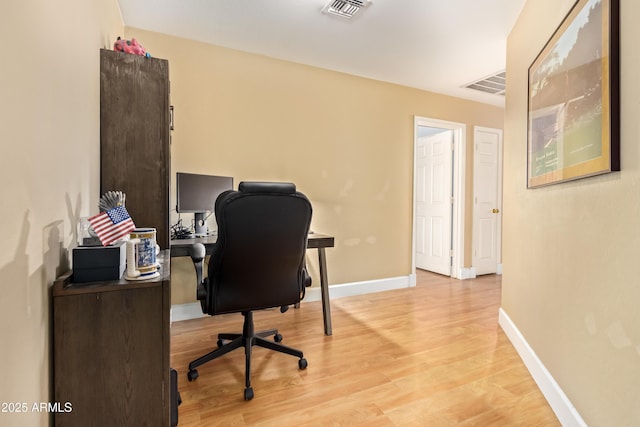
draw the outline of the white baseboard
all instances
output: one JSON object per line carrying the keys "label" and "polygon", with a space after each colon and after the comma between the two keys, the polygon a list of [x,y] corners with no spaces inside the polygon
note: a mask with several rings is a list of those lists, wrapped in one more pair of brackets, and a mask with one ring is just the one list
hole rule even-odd
{"label": "white baseboard", "polygon": [[558,418],[563,427],[587,427],[587,425],[581,417],[573,405],[549,372],[504,310],[500,307],[499,312],[499,324],[515,348],[543,394]]}
{"label": "white baseboard", "polygon": [[[342,297],[371,293],[389,290],[405,288],[415,286],[416,280],[414,275],[391,278],[374,280],[369,281],[355,282],[344,284],[333,285],[329,287],[329,291],[330,299],[334,299]],[[307,288],[304,302],[318,301],[321,300],[321,289],[318,287]]]}
{"label": "white baseboard", "polygon": [[[472,279],[473,279],[477,277],[477,271],[475,267],[470,267],[468,268],[463,268],[459,269],[457,277],[453,277],[461,280]],[[502,275],[502,264],[500,263],[498,264],[497,265],[496,274],[498,275]]]}
{"label": "white baseboard", "polygon": [[[335,285],[329,286],[329,291],[330,299],[370,293],[416,286],[416,277],[414,273],[410,275],[391,278]],[[201,307],[199,302],[189,303],[176,305],[172,305],[171,310],[171,322],[200,318],[205,316],[202,312]],[[321,300],[321,291],[319,287],[311,287],[306,290],[306,294],[302,303]]]}
{"label": "white baseboard", "polygon": [[198,301],[193,303],[189,303],[174,305],[171,306],[171,310],[170,314],[171,322],[194,319],[207,316],[202,312],[201,305]]}
{"label": "white baseboard", "polygon": [[409,287],[415,287],[417,284],[417,277],[416,273],[414,273],[409,275]]}
{"label": "white baseboard", "polygon": [[461,280],[472,279],[476,278],[477,276],[475,267],[472,267],[468,268],[463,268],[459,269],[458,275],[457,278]]}

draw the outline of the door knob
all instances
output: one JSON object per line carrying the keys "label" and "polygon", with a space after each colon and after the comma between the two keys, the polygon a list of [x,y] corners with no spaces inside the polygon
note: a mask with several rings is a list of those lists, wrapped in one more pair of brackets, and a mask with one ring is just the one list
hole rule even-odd
{"label": "door knob", "polygon": [[492,213],[498,213],[500,212],[499,209],[495,208],[492,210]]}

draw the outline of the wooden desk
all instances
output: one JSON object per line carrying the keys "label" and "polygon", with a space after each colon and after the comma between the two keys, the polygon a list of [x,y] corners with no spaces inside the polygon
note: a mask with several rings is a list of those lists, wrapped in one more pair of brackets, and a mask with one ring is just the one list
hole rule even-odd
{"label": "wooden desk", "polygon": [[170,305],[170,252],[166,250],[159,255],[160,277],[143,281],[118,280],[88,283],[74,283],[71,271],[59,277],[53,284],[54,354],[54,401],[72,404],[71,411],[55,413],[55,425],[76,426],[111,425],[116,426],[170,426],[170,334],[169,327]]}
{"label": "wooden desk", "polygon": [[[318,249],[320,283],[323,311],[324,325],[325,335],[332,335],[330,304],[328,285],[325,248],[330,247],[334,247],[334,237],[327,235],[316,233],[311,233],[308,237],[307,249]],[[189,239],[175,239],[170,242],[171,257],[190,256],[190,247],[195,243],[200,243],[204,244],[207,256],[212,253],[213,247],[217,240],[217,236],[202,237]]]}

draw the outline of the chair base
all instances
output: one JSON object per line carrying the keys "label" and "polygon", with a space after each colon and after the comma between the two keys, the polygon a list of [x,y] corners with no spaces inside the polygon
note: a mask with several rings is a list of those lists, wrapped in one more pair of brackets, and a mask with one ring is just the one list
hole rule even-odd
{"label": "chair base", "polygon": [[[299,369],[306,369],[307,363],[302,351],[280,344],[282,337],[276,329],[272,329],[258,332],[254,332],[253,313],[252,311],[242,313],[244,317],[243,334],[237,334],[223,333],[218,335],[218,348],[208,353],[193,361],[189,365],[189,371],[187,375],[189,381],[193,381],[198,378],[199,374],[196,368],[212,360],[222,356],[240,347],[244,347],[245,351],[245,363],[246,367],[245,380],[245,389],[244,396],[245,400],[251,400],[253,397],[253,390],[251,386],[251,353],[252,347],[256,345],[265,348],[298,357],[299,359],[298,363]],[[274,336],[274,342],[264,338]],[[224,344],[225,340],[230,342]]]}

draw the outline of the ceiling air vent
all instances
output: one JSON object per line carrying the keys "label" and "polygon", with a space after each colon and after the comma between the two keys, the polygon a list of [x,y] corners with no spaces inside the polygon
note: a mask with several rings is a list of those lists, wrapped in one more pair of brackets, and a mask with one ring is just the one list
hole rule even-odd
{"label": "ceiling air vent", "polygon": [[482,92],[505,96],[506,80],[506,72],[501,72],[485,78],[474,82],[464,86],[465,87],[471,89],[482,91]]}
{"label": "ceiling air vent", "polygon": [[362,8],[367,6],[370,2],[366,0],[331,0],[322,10],[323,12],[341,17],[343,18],[350,19]]}

